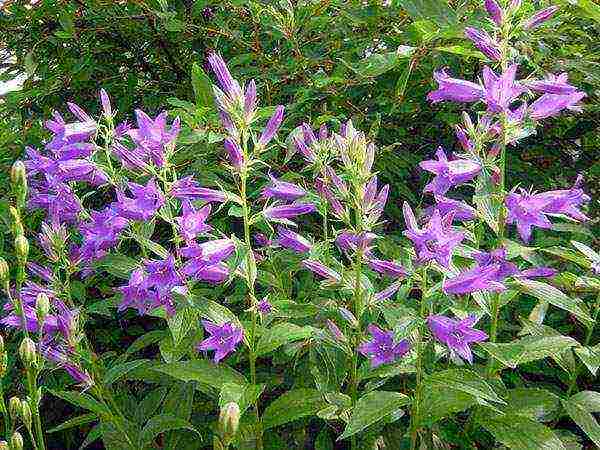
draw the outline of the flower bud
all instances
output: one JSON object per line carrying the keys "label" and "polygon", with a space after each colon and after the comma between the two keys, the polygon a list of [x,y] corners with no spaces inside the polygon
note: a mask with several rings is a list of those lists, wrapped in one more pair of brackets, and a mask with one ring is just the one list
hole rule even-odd
{"label": "flower bud", "polygon": [[32,424],[32,414],[31,409],[28,402],[24,400],[22,400],[21,405],[21,417],[23,422],[28,429],[30,429]]}
{"label": "flower bud", "polygon": [[22,261],[26,261],[29,253],[29,243],[26,237],[22,234],[17,236],[14,242],[15,249],[18,257]]}
{"label": "flower bud", "polygon": [[239,426],[240,414],[240,409],[237,403],[233,402],[230,402],[222,407],[220,414],[219,420],[219,424],[224,436],[230,437],[234,436],[237,432]]}
{"label": "flower bud", "polygon": [[10,214],[12,218],[12,230],[14,235],[16,236],[23,235],[24,233],[24,229],[21,220],[20,214],[18,210],[14,206],[10,206],[9,209]]}
{"label": "flower bud", "polygon": [[3,354],[4,352],[4,340],[2,336],[0,334],[0,354]]}
{"label": "flower bud", "polygon": [[15,396],[14,396],[9,399],[8,406],[9,414],[14,423],[15,422],[17,421],[21,415],[22,408],[21,407],[21,400]]}
{"label": "flower bud", "polygon": [[19,348],[19,354],[22,361],[26,367],[30,367],[35,365],[37,356],[35,343],[29,338],[24,338]]}
{"label": "flower bud", "polygon": [[23,439],[22,435],[18,432],[15,431],[11,437],[10,440],[10,449],[13,450],[22,450],[23,448]]}
{"label": "flower bud", "polygon": [[43,291],[37,295],[36,302],[36,314],[40,323],[42,323],[44,318],[47,316],[50,310],[50,301],[47,295]]}
{"label": "flower bud", "polygon": [[7,442],[3,440],[1,440],[0,443],[0,450],[10,450],[10,449]]}
{"label": "flower bud", "polygon": [[19,185],[26,182],[26,169],[24,163],[21,161],[15,161],[12,166],[10,174],[12,183],[15,185]]}
{"label": "flower bud", "polygon": [[5,259],[4,258],[0,258],[0,282],[5,282],[9,277],[9,267]]}
{"label": "flower bud", "polygon": [[8,361],[8,357],[6,353],[5,352],[1,354],[0,355],[0,380],[6,374],[7,370]]}

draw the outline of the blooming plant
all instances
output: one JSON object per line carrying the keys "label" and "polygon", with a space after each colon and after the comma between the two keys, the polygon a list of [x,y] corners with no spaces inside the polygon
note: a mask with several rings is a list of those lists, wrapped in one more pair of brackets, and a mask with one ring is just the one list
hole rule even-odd
{"label": "blooming plant", "polygon": [[[137,109],[135,125],[118,121],[106,91],[100,91],[101,117],[94,118],[71,102],[72,123],[57,113],[45,124],[53,136],[41,151],[29,147],[25,161],[15,163],[11,175],[14,190],[11,211],[15,264],[0,263],[5,301],[2,326],[19,340],[19,359],[24,371],[25,400],[18,388],[6,403],[2,384],[0,407],[6,431],[0,449],[46,448],[46,433],[93,423],[83,447],[100,437],[107,449],[291,448],[277,428],[312,418],[321,426],[310,446],[333,449],[333,438],[352,448],[495,448],[497,444],[516,449],[566,449],[576,444],[575,435],[545,425],[568,415],[587,439],[600,446],[600,427],[592,414],[600,410],[597,392],[577,388],[583,368],[595,375],[600,365],[597,346],[590,345],[600,306],[600,255],[589,246],[573,240],[572,249],[531,247],[541,230],[581,230],[587,197],[578,178],[572,188],[541,192],[507,185],[506,156],[545,119],[578,107],[585,94],[569,84],[566,74],[520,79],[519,54],[512,40],[552,18],[554,7],[524,18],[520,1],[485,0],[490,30],[466,29],[465,34],[495,67],[484,66],[480,81],[457,80],[445,68],[434,72],[437,89],[428,94],[431,102],[471,103],[478,107],[455,128],[462,151],[453,155],[441,148],[419,166],[432,177],[423,190],[432,205],[419,210],[403,203],[405,226],[401,245],[387,245],[384,214],[390,187],[380,183],[375,168],[376,145],[349,120],[336,129],[302,123],[287,137],[288,156],[294,155],[301,172],[277,173],[277,136],[284,119],[284,107],[260,108],[256,82],[239,83],[218,53],[207,59],[217,83],[211,88],[222,125],[226,177],[207,184],[210,174],[182,174],[176,162],[179,119],[170,120],[164,111],[154,118]],[[96,314],[117,314],[129,321],[140,315],[167,324],[140,336],[123,353],[98,356],[85,325]],[[504,377],[504,370],[549,358],[564,371],[564,392],[556,393]],[[44,394],[55,395],[87,412],[47,431],[39,416]],[[525,298],[538,301],[520,321],[518,338],[507,342],[501,339],[502,313]],[[543,323],[553,309],[567,311],[586,332],[583,344]],[[42,255],[33,262],[22,222],[27,210],[41,210],[45,218],[36,239]],[[106,300],[88,304],[85,289],[104,276],[114,281]],[[544,255],[560,256],[583,267],[585,274],[565,276],[547,264]],[[68,390],[49,387],[50,370],[64,371],[78,388]],[[4,340],[0,340],[0,377],[10,372]],[[199,398],[211,400],[208,414],[195,411]],[[157,358],[144,357],[153,345],[159,346]],[[456,191],[472,189],[471,202]]]}

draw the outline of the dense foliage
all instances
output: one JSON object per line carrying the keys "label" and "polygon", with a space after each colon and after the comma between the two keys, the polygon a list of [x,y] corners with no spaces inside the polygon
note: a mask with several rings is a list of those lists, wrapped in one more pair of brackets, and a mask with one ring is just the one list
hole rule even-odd
{"label": "dense foliage", "polygon": [[0,449],[87,447],[118,449],[455,448],[571,449],[600,446],[600,387],[595,379],[600,363],[596,323],[600,309],[600,259],[595,221],[598,172],[597,53],[600,7],[582,0],[569,9],[518,1],[453,2],[405,1],[379,2],[58,2],[10,2],[0,17],[5,49],[14,59],[3,76],[9,79],[26,69],[24,88],[6,95],[0,105],[2,159],[11,170],[3,185],[4,257],[0,262],[3,290],[0,403],[3,427]]}

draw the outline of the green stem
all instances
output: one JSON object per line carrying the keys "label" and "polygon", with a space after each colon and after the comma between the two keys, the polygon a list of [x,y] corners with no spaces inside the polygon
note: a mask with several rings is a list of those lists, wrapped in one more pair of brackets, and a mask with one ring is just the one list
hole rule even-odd
{"label": "green stem", "polygon": [[5,437],[8,438],[12,433],[12,428],[9,414],[5,402],[3,388],[2,381],[0,378],[0,413],[4,419]]}
{"label": "green stem", "polygon": [[[586,338],[585,336],[584,346],[588,346],[591,340],[597,319],[600,312],[600,293],[596,300],[592,317],[593,320],[587,329]],[[576,386],[576,382],[579,375],[581,371],[581,365],[578,363],[576,363],[576,367],[572,377],[570,381],[567,393],[567,397],[570,397],[572,393]]]}
{"label": "green stem", "polygon": [[[362,302],[361,281],[362,267],[363,251],[359,248],[356,252],[356,257],[354,271],[355,278],[354,279],[353,312],[358,322],[357,331],[355,334],[355,347],[358,348],[359,343],[361,336],[361,331],[360,320],[362,313]],[[358,377],[358,352],[354,350],[353,354],[350,384],[350,397],[351,395],[353,405],[355,405],[358,400],[358,386],[359,382]],[[355,435],[351,439],[351,450],[358,450],[358,443]]]}
{"label": "green stem", "polygon": [[34,440],[34,448],[41,450],[45,450],[45,446],[44,435],[39,410],[39,406],[41,399],[38,395],[37,378],[37,369],[33,367],[27,367],[26,373],[29,396],[31,400],[32,412],[32,416],[36,437]]}
{"label": "green stem", "polygon": [[[419,328],[416,333],[417,333],[415,344],[416,354],[416,361],[415,365],[416,373],[416,379],[415,396],[412,409],[411,418],[411,450],[415,450],[417,447],[418,433],[418,427],[420,419],[420,408],[422,400],[423,376],[423,341],[422,330]],[[426,315],[426,300],[425,295],[427,288],[427,267],[424,265],[422,272],[422,280],[421,291],[422,293],[420,307],[420,316],[423,320]]]}

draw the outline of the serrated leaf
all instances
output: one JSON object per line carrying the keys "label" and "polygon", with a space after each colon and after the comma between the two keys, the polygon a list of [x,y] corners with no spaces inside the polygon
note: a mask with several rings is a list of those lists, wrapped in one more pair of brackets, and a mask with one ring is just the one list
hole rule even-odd
{"label": "serrated leaf", "polygon": [[298,389],[293,389],[285,393],[273,401],[266,409],[263,415],[263,429],[265,430],[279,426],[301,418],[314,415],[322,409],[328,406],[321,393],[315,389],[307,389],[302,388]]}
{"label": "serrated leaf", "polygon": [[89,423],[98,420],[98,416],[92,412],[88,414],[84,414],[67,420],[61,424],[46,431],[49,434],[65,430]]}
{"label": "serrated leaf", "polygon": [[152,443],[155,437],[168,431],[184,429],[194,432],[200,439],[200,433],[186,420],[171,415],[161,414],[162,415],[155,416],[148,421],[141,432],[139,444],[140,444],[140,448],[144,448]]}
{"label": "serrated leaf", "polygon": [[313,334],[315,330],[313,327],[307,326],[302,327],[291,323],[282,323],[274,326],[269,329],[261,336],[257,346],[256,352],[257,356],[262,356],[272,351],[289,342],[292,342],[309,338]]}
{"label": "serrated leaf", "polygon": [[152,362],[146,359],[140,359],[122,363],[112,367],[106,371],[105,376],[104,374],[103,382],[105,385],[109,385],[113,383],[126,376],[130,372],[138,368]]}
{"label": "serrated leaf", "polygon": [[581,404],[577,400],[572,397],[567,400],[562,400],[562,404],[566,412],[571,418],[599,448],[600,446],[600,426],[592,414]]}
{"label": "serrated leaf", "polygon": [[421,408],[421,412],[419,420],[421,425],[431,426],[436,422],[459,412],[467,410],[478,403],[475,396],[460,390],[448,388],[437,383],[432,384],[425,381],[423,391],[424,393]]}
{"label": "serrated leaf", "polygon": [[430,375],[426,378],[427,382],[433,385],[439,385],[465,392],[478,398],[498,403],[505,403],[495,392],[485,379],[472,370],[466,369],[448,369],[442,371],[436,372]]}
{"label": "serrated leaf", "polygon": [[344,431],[337,440],[345,439],[360,432],[369,426],[391,415],[410,402],[410,398],[403,394],[397,392],[377,391],[373,391],[360,398],[354,407],[349,422]]}
{"label": "serrated leaf", "polygon": [[522,292],[531,295],[539,300],[546,301],[555,306],[569,312],[577,317],[581,321],[587,323],[593,322],[592,318],[589,315],[583,308],[583,304],[572,299],[556,288],[546,283],[527,279],[516,280],[515,283]]}

